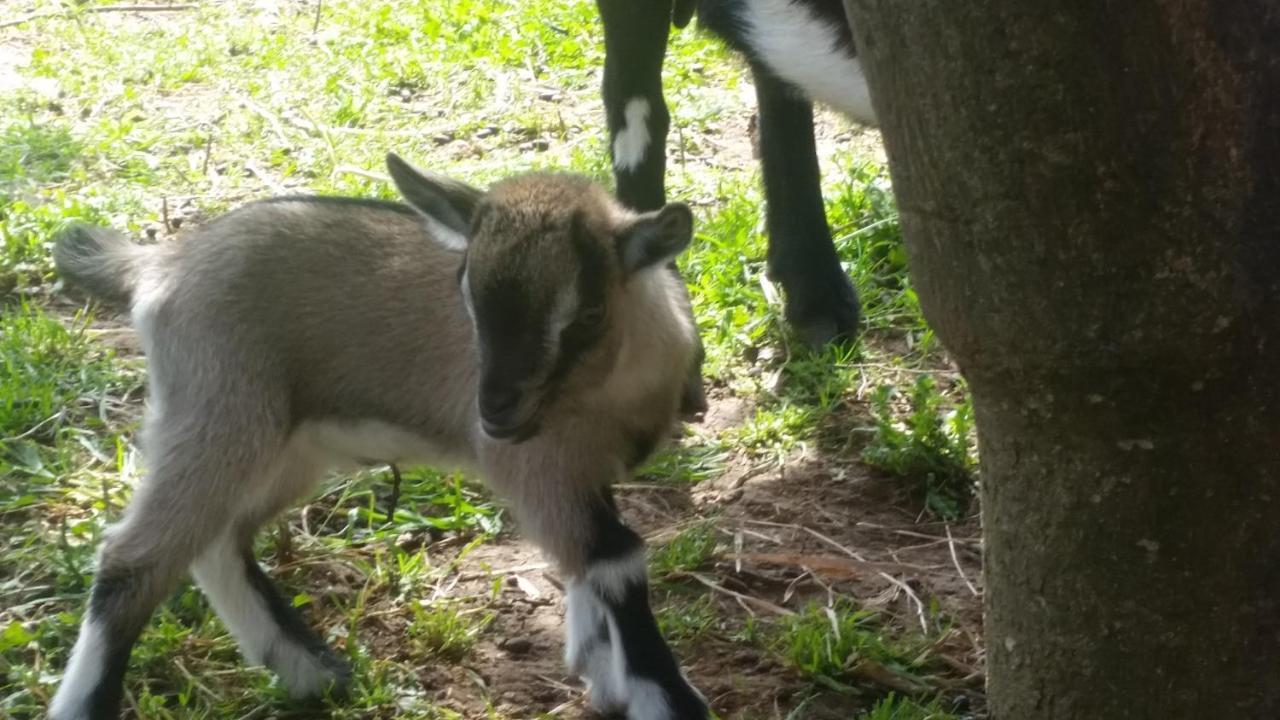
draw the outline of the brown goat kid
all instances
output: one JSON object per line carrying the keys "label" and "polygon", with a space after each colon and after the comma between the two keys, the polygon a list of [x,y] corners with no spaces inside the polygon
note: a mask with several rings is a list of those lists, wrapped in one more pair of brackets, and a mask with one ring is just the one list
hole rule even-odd
{"label": "brown goat kid", "polygon": [[691,241],[691,213],[678,203],[641,215],[625,209],[600,188],[578,176],[537,173],[500,182],[486,192],[421,172],[388,154],[389,172],[408,205],[343,198],[292,197],[255,202],[210,222],[174,245],[141,247],[103,229],[76,227],[60,236],[54,256],[62,276],[105,300],[128,305],[149,359],[150,403],[142,438],[149,465],[122,520],[107,532],[80,635],[51,708],[53,720],[116,719],[130,650],[156,606],[189,570],[251,662],[267,664],[296,697],[312,696],[349,680],[350,670],[280,595],[251,556],[252,538],[262,524],[309,492],[328,470],[366,460],[447,462],[476,468],[511,505],[524,531],[558,563],[567,581],[567,662],[588,684],[595,707],[636,720],[701,720],[708,716],[704,700],[684,679],[650,612],[642,538],[621,523],[610,490],[671,431],[696,340],[683,287],[665,265]]}

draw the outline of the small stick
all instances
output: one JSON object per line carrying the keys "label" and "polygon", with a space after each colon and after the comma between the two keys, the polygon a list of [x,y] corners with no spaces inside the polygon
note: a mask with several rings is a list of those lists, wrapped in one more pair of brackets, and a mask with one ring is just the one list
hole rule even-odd
{"label": "small stick", "polygon": [[[177,5],[121,5],[80,8],[76,12],[93,13],[134,12],[165,12],[190,10],[198,8],[193,4],[181,4]],[[47,11],[34,13],[1,23],[0,29],[21,25],[35,20],[66,15],[66,11],[59,10],[57,11]]]}
{"label": "small stick", "polygon": [[747,520],[748,523],[764,526],[786,528],[804,531],[819,540],[839,550],[848,556],[863,563],[869,563],[866,559],[857,553],[834,540],[808,527],[790,523],[779,523],[767,521],[753,520]]}
{"label": "small stick", "polygon": [[928,632],[928,625],[925,617],[923,604],[920,599],[910,587],[908,584],[884,572],[878,572],[879,575],[904,591],[915,605],[922,630],[927,636]]}
{"label": "small stick", "polygon": [[795,616],[794,611],[762,599],[753,597],[724,587],[714,582],[702,574],[691,572],[675,572],[667,576],[673,578],[688,577],[693,579],[713,590],[730,596],[742,603],[754,605],[775,614],[783,616]]}
{"label": "small stick", "polygon": [[320,23],[323,0],[317,0],[312,33],[313,37],[318,32],[318,28]]}
{"label": "small stick", "polygon": [[167,198],[167,196],[162,196],[162,219],[166,232],[172,232],[172,228],[169,216]]}
{"label": "small stick", "polygon": [[980,595],[973,584],[971,583],[959,562],[955,546],[955,543],[948,523],[944,527],[949,543],[949,549],[951,558],[955,567],[963,581],[975,598]]}
{"label": "small stick", "polygon": [[20,441],[32,436],[38,432],[45,426],[51,422],[58,420],[64,416],[66,411],[64,408],[34,425],[19,435],[4,438],[0,438],[0,442],[9,443]]}
{"label": "small stick", "polygon": [[393,478],[393,486],[387,514],[388,521],[394,522],[401,490],[401,474],[396,464],[393,463],[389,465]]}
{"label": "small stick", "polygon": [[334,175],[347,174],[385,183],[390,182],[390,176],[374,172],[365,170],[354,166],[346,165],[339,165],[333,169]]}
{"label": "small stick", "polygon": [[206,140],[204,156],[201,168],[201,174],[207,176],[208,167],[210,160],[211,152],[211,148],[213,140],[213,134],[210,132]]}
{"label": "small stick", "polygon": [[287,520],[283,516],[278,520],[277,527],[276,557],[278,565],[283,565],[293,560],[293,549],[291,529]]}

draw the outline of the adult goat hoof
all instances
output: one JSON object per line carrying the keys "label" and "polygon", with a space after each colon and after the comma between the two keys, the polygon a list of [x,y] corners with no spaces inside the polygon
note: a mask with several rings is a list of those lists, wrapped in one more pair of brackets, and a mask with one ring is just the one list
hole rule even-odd
{"label": "adult goat hoof", "polygon": [[861,319],[861,310],[856,292],[849,280],[843,273],[836,273],[831,279],[819,282],[811,281],[784,285],[787,295],[785,315],[788,322],[803,341],[812,348],[819,348],[833,342],[851,340],[858,335]]}

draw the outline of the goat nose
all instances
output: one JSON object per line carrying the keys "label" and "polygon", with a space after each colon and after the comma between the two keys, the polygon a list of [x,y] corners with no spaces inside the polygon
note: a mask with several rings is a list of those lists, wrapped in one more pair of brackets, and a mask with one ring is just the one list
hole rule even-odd
{"label": "goat nose", "polygon": [[521,398],[520,392],[513,388],[488,388],[481,394],[480,407],[483,415],[490,417],[500,417],[508,414],[515,410]]}

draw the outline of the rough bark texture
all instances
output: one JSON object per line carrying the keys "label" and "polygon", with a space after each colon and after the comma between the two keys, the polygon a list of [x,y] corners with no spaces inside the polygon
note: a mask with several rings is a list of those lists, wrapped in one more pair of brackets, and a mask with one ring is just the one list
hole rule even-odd
{"label": "rough bark texture", "polygon": [[1116,2],[981,0],[846,0],[881,121],[916,284],[927,316],[969,380],[974,394],[983,463],[989,698],[995,720],[1280,719],[1280,5],[1271,0],[1125,0]]}

